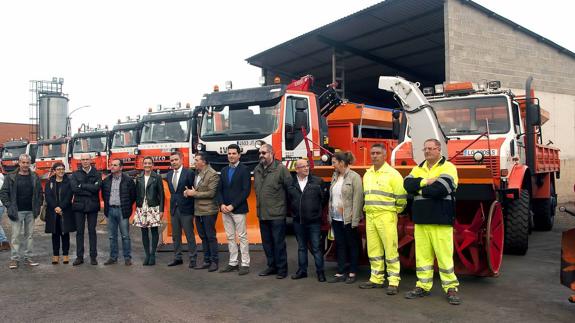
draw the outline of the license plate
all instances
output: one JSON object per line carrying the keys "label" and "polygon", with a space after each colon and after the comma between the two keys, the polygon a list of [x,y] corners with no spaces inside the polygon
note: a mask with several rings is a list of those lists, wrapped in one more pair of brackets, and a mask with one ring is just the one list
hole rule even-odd
{"label": "license plate", "polygon": [[255,144],[255,140],[238,140],[237,143],[240,146],[254,146]]}

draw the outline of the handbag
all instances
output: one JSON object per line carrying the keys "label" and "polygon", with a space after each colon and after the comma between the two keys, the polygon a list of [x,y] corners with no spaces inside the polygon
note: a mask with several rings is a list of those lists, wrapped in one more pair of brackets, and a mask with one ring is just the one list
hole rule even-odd
{"label": "handbag", "polygon": [[47,206],[45,201],[43,201],[42,205],[40,207],[40,212],[39,214],[40,220],[45,222],[46,220],[46,210]]}

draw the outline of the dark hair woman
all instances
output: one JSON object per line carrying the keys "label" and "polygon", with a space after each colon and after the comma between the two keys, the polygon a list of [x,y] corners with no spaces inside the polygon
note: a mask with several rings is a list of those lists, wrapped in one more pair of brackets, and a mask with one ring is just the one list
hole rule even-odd
{"label": "dark hair woman", "polygon": [[[330,188],[329,211],[329,219],[334,235],[337,248],[336,252],[337,256],[338,269],[335,275],[329,282],[333,283],[340,282],[345,282],[349,284],[356,282],[360,245],[358,227],[360,221],[363,216],[363,195],[362,180],[359,174],[350,169],[350,165],[354,162],[355,158],[351,152],[338,152],[333,155],[332,162],[335,169],[331,182]],[[349,267],[345,267],[347,262],[349,262]]]}
{"label": "dark hair woman", "polygon": [[52,264],[58,264],[60,260],[60,241],[62,246],[63,264],[69,264],[70,232],[76,231],[75,219],[72,209],[72,198],[73,194],[70,182],[65,173],[65,168],[64,164],[60,162],[56,162],[52,167],[52,172],[54,175],[50,177],[45,187],[46,213],[46,220],[45,233],[52,233],[52,243],[53,251]]}
{"label": "dark hair woman", "polygon": [[[159,228],[161,224],[161,220],[163,215],[164,195],[163,182],[161,176],[153,171],[154,162],[150,156],[144,158],[143,163],[144,170],[136,179],[136,213],[134,219],[134,225],[141,228],[142,236],[142,240],[146,257],[143,264],[145,266],[155,265],[155,255],[159,239]],[[151,231],[151,246],[150,244],[149,231]]]}

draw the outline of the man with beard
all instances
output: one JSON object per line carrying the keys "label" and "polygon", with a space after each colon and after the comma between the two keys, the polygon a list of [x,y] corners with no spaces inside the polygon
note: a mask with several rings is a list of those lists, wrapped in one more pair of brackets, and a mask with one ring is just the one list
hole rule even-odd
{"label": "man with beard", "polygon": [[254,184],[256,195],[257,212],[260,225],[260,230],[263,246],[267,260],[267,268],[263,271],[259,273],[259,276],[267,276],[275,274],[277,279],[284,279],[287,275],[287,255],[285,237],[287,207],[286,194],[287,188],[291,185],[292,179],[288,169],[278,161],[274,159],[274,154],[273,147],[268,144],[263,144],[259,151],[259,163],[254,170]]}

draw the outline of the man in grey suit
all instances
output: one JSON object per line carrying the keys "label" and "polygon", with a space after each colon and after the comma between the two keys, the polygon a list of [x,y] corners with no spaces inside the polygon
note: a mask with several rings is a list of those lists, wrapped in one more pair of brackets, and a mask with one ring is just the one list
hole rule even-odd
{"label": "man in grey suit", "polygon": [[187,188],[191,188],[194,183],[194,173],[182,166],[182,154],[178,151],[174,151],[170,157],[170,161],[172,169],[167,175],[168,186],[171,194],[170,201],[170,207],[172,234],[174,249],[174,260],[167,265],[170,266],[175,266],[183,264],[181,242],[182,228],[186,236],[189,254],[189,268],[196,268],[196,263],[197,255],[193,221],[194,215],[194,198],[184,196],[184,192]]}

